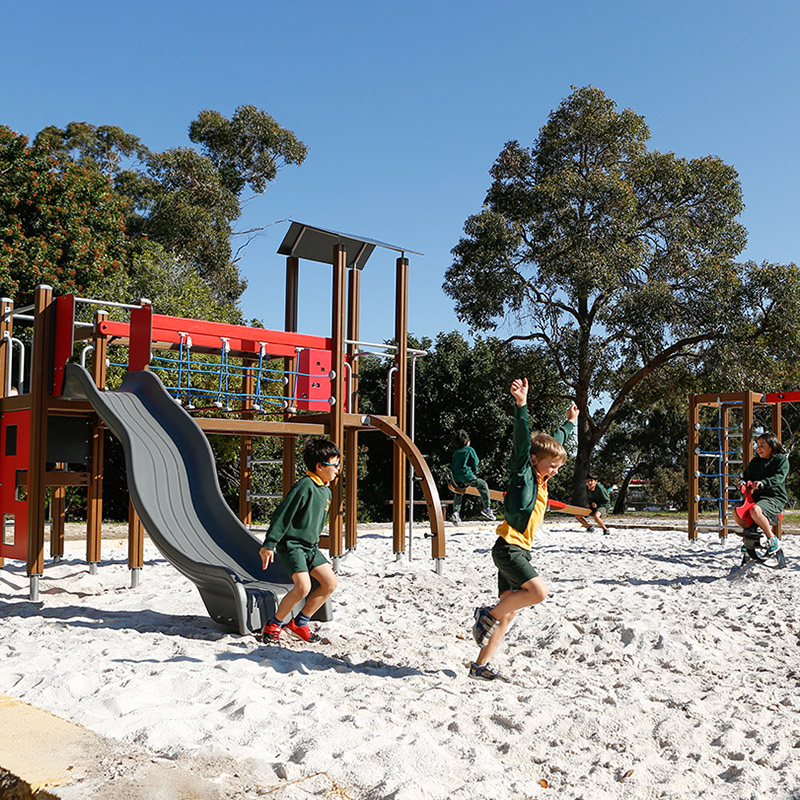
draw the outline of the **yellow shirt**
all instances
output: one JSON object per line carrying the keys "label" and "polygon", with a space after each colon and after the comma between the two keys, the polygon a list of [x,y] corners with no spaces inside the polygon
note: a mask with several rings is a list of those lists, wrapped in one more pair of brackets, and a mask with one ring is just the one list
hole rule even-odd
{"label": "yellow shirt", "polygon": [[527,550],[531,549],[534,536],[536,531],[543,521],[547,506],[548,496],[547,481],[542,479],[538,472],[534,469],[538,485],[538,491],[536,501],[524,532],[517,531],[504,520],[497,528],[497,534],[509,544],[518,546]]}

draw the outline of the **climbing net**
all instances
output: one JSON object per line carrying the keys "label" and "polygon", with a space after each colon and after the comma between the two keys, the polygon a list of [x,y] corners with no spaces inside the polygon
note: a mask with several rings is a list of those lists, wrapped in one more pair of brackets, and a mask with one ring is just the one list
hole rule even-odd
{"label": "climbing net", "polygon": [[[177,351],[164,355],[152,354],[150,367],[161,379],[169,393],[188,410],[216,410],[224,412],[238,412],[246,408],[250,412],[266,414],[275,410],[295,412],[300,407],[308,408],[310,403],[334,405],[335,401],[330,388],[336,373],[314,373],[303,371],[299,368],[300,359],[296,359],[297,368],[288,370],[277,366],[281,361],[268,358],[265,345],[261,344],[257,363],[240,364],[231,359],[230,341],[222,336],[219,354],[194,353],[190,334],[181,333]],[[109,362],[109,366],[126,367],[125,363]],[[243,391],[241,387],[249,383],[253,391]],[[292,386],[291,393],[287,394],[286,386]]]}
{"label": "climbing net", "polygon": [[[742,403],[738,401],[724,403],[718,398],[715,424],[694,423],[699,445],[695,447],[696,465],[694,472],[700,492],[693,497],[698,506],[715,504],[719,523],[715,526],[698,526],[697,530],[715,530],[725,537],[729,528],[733,529],[735,525],[728,516],[728,505],[738,499],[738,485],[742,475],[744,439]],[[729,425],[732,410],[741,418],[738,424]]]}

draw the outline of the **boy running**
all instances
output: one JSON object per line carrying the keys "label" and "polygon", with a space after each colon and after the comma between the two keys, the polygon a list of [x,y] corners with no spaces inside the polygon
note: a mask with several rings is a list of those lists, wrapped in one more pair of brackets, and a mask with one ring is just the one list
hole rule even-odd
{"label": "boy running", "polygon": [[508,481],[505,499],[505,520],[497,528],[498,537],[492,550],[492,558],[498,569],[498,588],[500,600],[495,606],[476,609],[473,636],[481,649],[469,672],[470,677],[480,680],[506,679],[492,669],[490,662],[518,610],[541,603],[547,596],[547,587],[531,564],[531,548],[534,535],[543,519],[548,499],[547,481],[557,474],[567,457],[563,444],[574,428],[579,412],[575,403],[568,409],[566,421],[553,436],[541,433],[530,433],[527,403],[528,379],[515,379],[510,391],[516,402],[513,437],[513,449],[508,468]]}

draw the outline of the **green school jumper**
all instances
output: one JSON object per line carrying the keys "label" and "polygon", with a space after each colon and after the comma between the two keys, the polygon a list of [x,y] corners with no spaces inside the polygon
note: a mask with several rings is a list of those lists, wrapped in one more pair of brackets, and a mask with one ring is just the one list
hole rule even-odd
{"label": "green school jumper", "polygon": [[273,514],[263,545],[264,548],[285,553],[295,544],[307,549],[317,547],[327,516],[332,498],[331,489],[319,479],[317,475],[307,472],[290,490]]}
{"label": "green school jumper", "polygon": [[757,456],[748,463],[744,471],[743,480],[748,481],[759,481],[764,484],[760,489],[753,491],[753,498],[762,509],[772,524],[777,524],[778,516],[783,510],[788,500],[786,488],[786,480],[789,469],[789,463],[786,454],[772,454],[767,460]]}
{"label": "green school jumper", "polygon": [[[531,514],[535,506],[538,493],[538,483],[530,459],[530,428],[528,406],[515,406],[513,434],[513,448],[507,469],[508,478],[504,504],[505,510],[505,521],[512,528],[521,533],[526,531]],[[563,445],[575,427],[574,423],[567,421],[552,435],[558,442]]]}
{"label": "green school jumper", "polygon": [[608,509],[610,505],[610,497],[609,493],[602,484],[598,480],[594,490],[589,490],[587,487],[587,503],[596,503],[597,510]]}

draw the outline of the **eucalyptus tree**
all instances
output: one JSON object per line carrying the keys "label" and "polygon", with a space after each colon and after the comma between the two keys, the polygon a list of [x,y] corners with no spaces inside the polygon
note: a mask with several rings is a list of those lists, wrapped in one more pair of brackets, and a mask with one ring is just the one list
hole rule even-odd
{"label": "eucalyptus tree", "polygon": [[[517,331],[505,341],[524,340],[540,343],[549,355],[549,367],[581,409],[573,497],[580,497],[593,450],[643,380],[657,380],[665,366],[679,359],[702,359],[723,341],[728,348],[760,346],[785,334],[797,341],[786,322],[800,317],[800,282],[794,265],[735,263],[746,243],[746,231],[737,219],[744,207],[736,168],[711,155],[690,159],[648,148],[649,130],[644,118],[629,109],[622,110],[597,87],[577,88],[552,112],[530,148],[508,141],[491,169],[492,182],[480,212],[467,219],[443,288],[454,299],[457,315],[475,331],[490,331],[510,320]],[[606,409],[599,417],[588,412],[599,403]]]}

